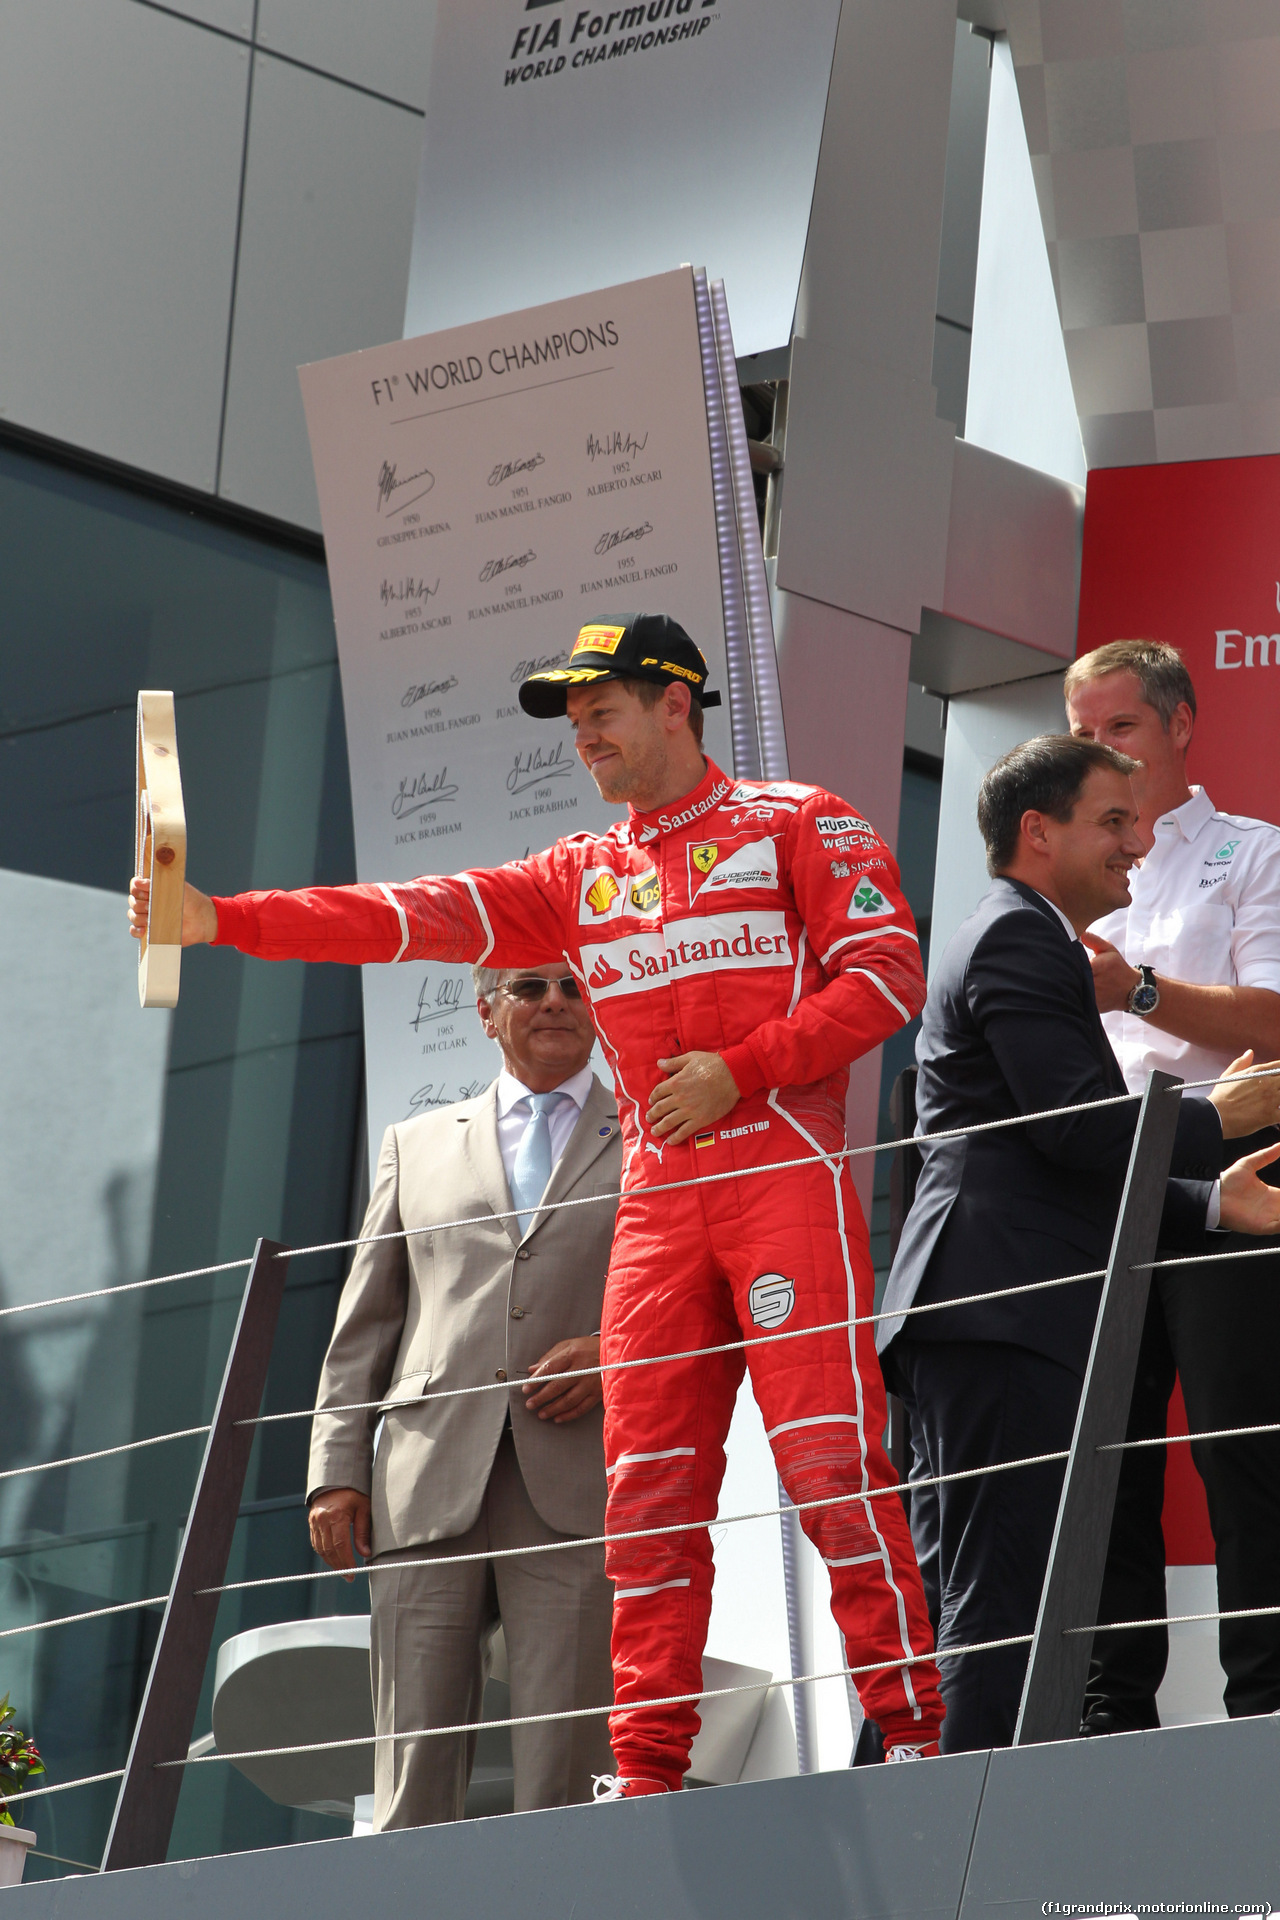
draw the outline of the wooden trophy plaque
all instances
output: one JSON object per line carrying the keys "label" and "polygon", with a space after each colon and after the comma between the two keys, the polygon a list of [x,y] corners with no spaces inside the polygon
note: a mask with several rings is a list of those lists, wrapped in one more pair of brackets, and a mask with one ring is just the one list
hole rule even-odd
{"label": "wooden trophy plaque", "polygon": [[141,942],[138,977],[140,1006],[171,1008],[177,1004],[180,984],[181,941],[186,855],[186,828],[176,736],[174,697],[172,691],[144,690],[138,694],[137,725],[135,873],[151,885],[147,931]]}

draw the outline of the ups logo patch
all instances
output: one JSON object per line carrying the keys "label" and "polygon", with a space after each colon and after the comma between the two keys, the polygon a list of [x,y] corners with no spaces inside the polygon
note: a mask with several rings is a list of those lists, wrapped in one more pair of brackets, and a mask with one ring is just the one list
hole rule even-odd
{"label": "ups logo patch", "polygon": [[632,908],[638,913],[650,913],[658,908],[660,901],[660,884],[656,871],[651,871],[636,878],[631,884],[629,894],[629,901]]}

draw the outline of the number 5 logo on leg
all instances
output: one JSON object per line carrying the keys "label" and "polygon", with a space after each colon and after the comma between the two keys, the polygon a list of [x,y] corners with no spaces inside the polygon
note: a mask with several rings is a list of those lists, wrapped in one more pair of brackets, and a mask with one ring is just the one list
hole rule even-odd
{"label": "number 5 logo on leg", "polygon": [[138,694],[135,873],[151,883],[148,923],[139,958],[139,997],[142,1008],[176,1006],[179,993],[186,845],[186,829],[176,737],[174,698],[172,691],[142,690]]}

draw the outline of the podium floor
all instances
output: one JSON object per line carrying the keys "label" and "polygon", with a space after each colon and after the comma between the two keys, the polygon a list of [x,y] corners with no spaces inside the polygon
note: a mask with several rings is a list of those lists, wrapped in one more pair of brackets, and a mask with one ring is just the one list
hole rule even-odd
{"label": "podium floor", "polygon": [[869,1768],[284,1848],[30,1885],[10,1891],[12,1920],[224,1920],[228,1913],[269,1912],[274,1920],[348,1920],[353,1913],[390,1910],[461,1920],[792,1920],[1024,1920],[1091,1908],[1265,1915],[1280,1908],[1280,1716],[878,1768]]}

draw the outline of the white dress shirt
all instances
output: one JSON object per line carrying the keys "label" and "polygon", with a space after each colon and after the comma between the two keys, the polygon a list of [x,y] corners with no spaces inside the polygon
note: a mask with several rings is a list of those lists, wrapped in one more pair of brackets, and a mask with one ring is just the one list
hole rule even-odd
{"label": "white dress shirt", "polygon": [[[1207,1203],[1205,1226],[1210,1232],[1218,1229],[1221,1211],[1221,1184],[1215,1180]],[[1073,942],[1081,944],[1073,926],[1063,911],[1047,895],[1040,895],[1057,916]],[[1118,1058],[1119,1052],[1110,1023],[1121,1016],[1103,1015],[1102,1020]],[[1126,1072],[1126,1082],[1131,1092],[1141,1092],[1145,1084],[1145,1070],[1136,1087]],[[1106,921],[1098,923],[1090,930],[1101,934],[1101,929],[1123,915],[1111,915]],[[1118,946],[1122,944],[1110,934],[1100,935]],[[1130,1025],[1143,1025],[1129,1016],[1123,1016]]]}
{"label": "white dress shirt", "polygon": [[[531,1119],[530,1090],[504,1068],[497,1081],[497,1128],[499,1147],[505,1174],[510,1183],[520,1142]],[[548,1114],[553,1172],[560,1159],[577,1123],[592,1086],[593,1072],[589,1063],[554,1090],[566,1096]]]}
{"label": "white dress shirt", "polygon": [[[1203,788],[1193,787],[1189,801],[1157,820],[1153,848],[1131,876],[1132,904],[1098,921],[1091,930],[1118,948],[1132,966],[1145,963],[1174,980],[1201,985],[1242,985],[1280,992],[1280,829],[1260,820],[1216,812]],[[1131,1014],[1116,1012],[1101,1016],[1130,1090],[1140,1091],[1151,1068],[1164,1070],[1189,1081],[1210,1079],[1230,1064],[1231,1051],[1208,1049],[1182,1040]]]}
{"label": "white dress shirt", "polygon": [[1070,940],[1075,944],[1084,944],[1080,941],[1074,926],[1060,907],[1046,895],[1041,892],[1040,896],[1060,921]]}

